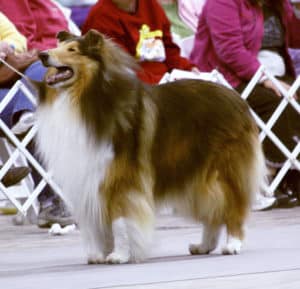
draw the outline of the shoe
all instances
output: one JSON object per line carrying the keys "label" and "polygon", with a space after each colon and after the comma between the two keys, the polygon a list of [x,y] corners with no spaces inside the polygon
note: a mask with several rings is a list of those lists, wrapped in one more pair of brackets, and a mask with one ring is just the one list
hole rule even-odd
{"label": "shoe", "polygon": [[293,170],[289,170],[286,175],[283,179],[280,185],[280,188],[282,192],[300,200],[300,173],[298,170],[292,169]]}
{"label": "shoe", "polygon": [[41,208],[41,209],[37,218],[37,223],[38,227],[43,228],[50,228],[54,224],[58,224],[62,227],[69,225],[75,224],[75,222],[71,214],[65,206],[66,205],[61,205],[57,206],[57,204],[53,204],[45,208]]}
{"label": "shoe", "polygon": [[[28,175],[31,171],[30,167],[22,166],[21,167],[11,168],[8,171],[1,181],[2,181],[3,185],[7,187],[12,186],[18,183]],[[1,166],[0,166],[1,169],[3,167]]]}
{"label": "shoe", "polygon": [[11,130],[15,135],[19,135],[23,134],[29,130],[34,124],[36,120],[35,119],[34,114],[31,112],[25,111],[20,117],[18,121],[11,129]]}
{"label": "shoe", "polygon": [[298,199],[294,197],[290,196],[289,195],[284,193],[276,192],[275,195],[277,201],[276,208],[292,208],[299,205]]}
{"label": "shoe", "polygon": [[252,206],[252,211],[263,211],[271,209],[276,205],[276,198],[274,197],[266,197],[261,195],[257,195],[257,197],[253,205]]}
{"label": "shoe", "polygon": [[7,200],[2,200],[4,201],[0,201],[0,214],[7,215],[14,215],[16,214],[18,210],[17,209],[11,202]]}

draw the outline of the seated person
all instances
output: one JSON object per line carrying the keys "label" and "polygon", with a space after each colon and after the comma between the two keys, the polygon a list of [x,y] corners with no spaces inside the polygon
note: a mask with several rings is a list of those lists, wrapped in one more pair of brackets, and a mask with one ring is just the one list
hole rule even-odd
{"label": "seated person", "polygon": [[83,26],[82,31],[84,33],[91,29],[95,29],[111,38],[125,50],[139,61],[141,69],[138,73],[139,78],[147,83],[159,83],[165,73],[169,72],[175,68],[185,70],[193,70],[198,71],[190,61],[180,56],[180,48],[173,42],[170,30],[170,23],[162,7],[154,0],[141,1],[137,0],[126,1],[118,0],[102,0],[92,7],[86,21]]}
{"label": "seated person", "polygon": [[[28,66],[37,59],[33,52],[32,54],[24,53],[27,49],[27,42],[25,37],[19,32],[11,21],[2,13],[0,13],[0,57],[5,60],[9,61],[8,58],[10,59],[10,63],[15,66],[17,66],[18,70],[22,66]],[[0,115],[1,119],[10,127],[14,124],[12,118],[16,115],[22,112],[28,112],[34,110],[32,103],[25,97],[21,96],[15,96]],[[18,76],[9,68],[3,64],[1,64],[0,69],[0,84],[2,88],[0,91],[0,100],[8,93],[9,89],[8,87],[11,86]],[[12,59],[15,63],[11,63]]]}
{"label": "seated person", "polygon": [[183,22],[187,24],[193,32],[196,32],[199,17],[201,13],[206,0],[188,0],[190,1],[182,0],[177,0],[178,6],[178,13]]}
{"label": "seated person", "polygon": [[[295,71],[287,49],[289,47],[300,48],[300,40],[298,28],[300,24],[300,20],[296,18],[289,0],[272,1],[268,0],[263,1],[255,0],[240,1],[230,0],[207,0],[200,16],[193,49],[190,58],[202,71],[210,71],[217,67],[227,80],[238,92],[242,92],[254,75],[262,63],[278,80],[284,88],[289,89],[291,84],[295,79]],[[250,106],[261,118],[266,123],[281,101],[281,93],[269,79],[263,77],[247,99]],[[272,130],[290,151],[297,145],[296,137],[300,138],[300,115],[289,104],[283,112],[273,127]],[[263,143],[268,165],[274,168],[280,168],[287,159],[267,137]],[[300,174],[297,170],[298,177],[294,178],[300,184]],[[294,203],[294,196],[298,197],[298,192],[294,192],[293,201]],[[262,61],[262,54],[267,61]],[[276,71],[273,69],[276,62]],[[268,69],[271,64],[272,68]]]}
{"label": "seated person", "polygon": [[[45,50],[55,47],[57,44],[56,34],[62,30],[68,30],[68,22],[64,15],[55,3],[50,0],[24,0],[20,1],[12,1],[0,2],[0,9],[7,17],[10,21],[14,23],[19,32],[26,37],[28,50]],[[38,218],[38,225],[42,227],[50,226],[54,223],[58,223],[64,226],[65,225],[74,223],[73,219],[63,203],[52,191],[49,187],[39,195],[40,207],[40,212]],[[34,117],[28,117],[28,113],[33,113],[35,108],[23,93],[19,91],[3,113],[9,126],[13,126],[12,131],[16,133],[21,133],[26,132],[34,122]],[[40,61],[35,61],[25,69],[24,73],[29,77],[36,80],[42,80],[46,70]],[[6,95],[10,87],[0,89],[0,100]],[[38,176],[34,175],[35,180],[38,181]],[[34,155],[34,149],[31,149]]]}
{"label": "seated person", "polygon": [[[6,3],[0,2],[0,10],[16,27],[19,32],[26,37],[28,50],[30,51],[39,50],[43,50],[55,47],[57,43],[56,36],[57,32],[61,30],[68,30],[68,24],[67,20],[60,9],[50,0],[43,1],[41,0],[28,0],[24,1],[10,1]],[[4,120],[10,127],[16,124],[20,119],[20,123],[12,131],[18,134],[21,134],[27,131],[32,125],[34,121],[34,118],[32,113],[35,109],[32,104],[20,90],[16,95],[4,111],[2,116]],[[26,62],[23,68],[25,74],[36,80],[42,80],[45,70],[44,66],[38,61],[35,62],[30,66],[33,61],[29,62],[26,68]],[[9,90],[11,83],[7,85],[1,85],[0,98],[3,98]],[[26,46],[22,48],[24,53]],[[32,60],[37,60],[37,57],[34,59],[34,54]],[[15,52],[19,54],[19,50]],[[9,25],[6,21],[6,26]]]}

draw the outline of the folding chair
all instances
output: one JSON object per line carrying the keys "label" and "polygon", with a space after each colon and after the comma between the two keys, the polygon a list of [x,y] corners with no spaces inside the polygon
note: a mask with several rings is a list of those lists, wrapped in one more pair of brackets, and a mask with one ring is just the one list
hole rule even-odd
{"label": "folding chair", "polygon": [[[0,118],[0,128],[13,145],[8,148],[9,155],[7,159],[3,164],[3,166],[0,170],[0,180],[1,180],[11,166],[21,158],[26,163],[28,162],[42,177],[41,181],[34,187],[33,183],[32,181],[31,188],[28,184],[26,188],[22,187],[26,191],[22,191],[21,194],[11,193],[10,188],[6,188],[0,181],[0,191],[6,198],[12,202],[19,212],[26,216],[30,207],[33,206],[35,212],[37,213],[37,207],[35,203],[38,196],[48,183],[55,193],[62,197],[61,191],[59,187],[52,178],[51,173],[46,171],[36,158],[30,153],[26,147],[34,137],[37,131],[37,127],[33,126],[21,141],[14,135],[4,122]],[[18,91],[21,90],[35,106],[37,101],[31,92],[23,82],[19,80],[13,86],[0,103],[0,114]],[[21,196],[23,199],[25,196],[25,201],[22,205],[18,198]]]}

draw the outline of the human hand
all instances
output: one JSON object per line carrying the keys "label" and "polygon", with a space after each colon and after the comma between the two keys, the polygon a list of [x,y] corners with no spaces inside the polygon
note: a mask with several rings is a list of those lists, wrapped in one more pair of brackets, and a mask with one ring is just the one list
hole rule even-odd
{"label": "human hand", "polygon": [[[281,97],[282,95],[282,94],[279,90],[270,79],[267,79],[263,81],[262,84],[265,88],[271,89],[277,96]],[[285,82],[281,80],[278,80],[278,81],[283,87],[287,92],[289,90],[291,86]],[[295,97],[293,98],[297,99],[297,94],[296,94],[292,96]]]}
{"label": "human hand", "polygon": [[195,66],[190,70],[193,72],[197,74],[200,74],[202,72]]}
{"label": "human hand", "polygon": [[6,42],[4,41],[0,41],[0,56],[3,60],[4,59],[6,58],[8,54],[14,53],[14,49]]}

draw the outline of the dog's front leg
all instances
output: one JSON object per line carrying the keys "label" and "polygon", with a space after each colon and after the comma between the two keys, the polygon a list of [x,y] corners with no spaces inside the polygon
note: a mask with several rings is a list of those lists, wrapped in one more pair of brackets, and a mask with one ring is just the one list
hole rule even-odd
{"label": "dog's front leg", "polygon": [[105,257],[107,254],[108,249],[106,248],[107,244],[106,240],[105,239],[105,234],[99,230],[99,227],[95,226],[91,226],[91,224],[84,224],[80,223],[79,225],[84,244],[86,245],[87,252],[88,264],[100,264],[105,263]]}
{"label": "dog's front leg", "polygon": [[128,232],[126,218],[122,217],[119,218],[113,221],[112,225],[113,247],[114,245],[113,252],[106,257],[106,262],[113,264],[117,264],[126,263],[129,261],[130,257],[130,240]]}
{"label": "dog's front leg", "polygon": [[117,264],[131,262],[139,262],[145,259],[148,252],[152,236],[154,224],[154,212],[152,202],[150,199],[141,194],[131,194],[129,200],[127,199],[126,205],[122,207],[127,209],[123,209],[126,213],[120,214],[116,214],[112,220],[112,227],[113,249],[111,253],[107,256],[106,261],[112,264]]}

